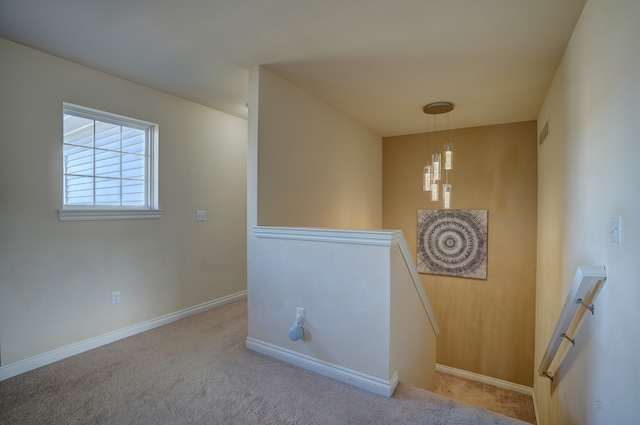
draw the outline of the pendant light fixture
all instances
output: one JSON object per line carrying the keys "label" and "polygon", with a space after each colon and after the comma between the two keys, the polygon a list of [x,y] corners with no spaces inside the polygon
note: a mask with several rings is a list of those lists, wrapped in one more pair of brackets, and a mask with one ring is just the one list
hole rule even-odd
{"label": "pendant light fixture", "polygon": [[[435,115],[446,114],[446,133],[447,141],[444,147],[444,155],[437,153],[431,155],[431,163],[426,165],[423,170],[423,191],[431,192],[430,201],[439,201],[439,186],[444,173],[444,181],[442,184],[443,209],[449,209],[451,205],[451,195],[452,187],[448,180],[448,172],[453,169],[453,152],[452,145],[449,140],[449,118],[448,113],[454,109],[453,103],[449,102],[434,102],[423,107],[423,112],[429,115]],[[427,137],[428,135],[428,125],[427,127]],[[438,130],[434,126],[434,131]]]}

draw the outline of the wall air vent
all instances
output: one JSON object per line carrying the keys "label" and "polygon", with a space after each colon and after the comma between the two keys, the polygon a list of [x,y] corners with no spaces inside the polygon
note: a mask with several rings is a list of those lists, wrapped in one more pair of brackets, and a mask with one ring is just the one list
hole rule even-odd
{"label": "wall air vent", "polygon": [[547,137],[549,133],[548,122],[548,120],[547,120],[539,135],[539,145],[543,145],[542,144],[545,140]]}

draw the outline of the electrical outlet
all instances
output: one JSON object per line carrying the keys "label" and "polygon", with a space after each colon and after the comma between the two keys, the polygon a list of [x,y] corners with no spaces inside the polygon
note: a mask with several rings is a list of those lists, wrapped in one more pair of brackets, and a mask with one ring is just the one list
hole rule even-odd
{"label": "electrical outlet", "polygon": [[206,211],[203,211],[200,210],[196,211],[196,221],[200,222],[204,222],[206,219]]}
{"label": "electrical outlet", "polygon": [[112,292],[111,296],[112,296],[111,300],[113,305],[120,304],[121,299],[120,295],[120,291],[114,291],[116,292]]}

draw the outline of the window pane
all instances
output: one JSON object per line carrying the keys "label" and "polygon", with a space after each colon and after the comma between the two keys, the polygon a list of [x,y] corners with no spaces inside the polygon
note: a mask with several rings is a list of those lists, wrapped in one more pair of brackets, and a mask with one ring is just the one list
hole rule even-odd
{"label": "window pane", "polygon": [[120,178],[120,152],[106,151],[95,149],[95,176],[105,177]]}
{"label": "window pane", "polygon": [[145,186],[143,181],[122,180],[122,205],[145,205]]}
{"label": "window pane", "polygon": [[65,204],[80,205],[93,205],[93,177],[65,176]]}
{"label": "window pane", "polygon": [[69,145],[65,144],[64,147],[64,154],[67,155],[75,155],[79,153],[85,153],[85,155],[92,155],[93,149],[86,149],[88,148],[73,145]]}
{"label": "window pane", "polygon": [[68,149],[65,146],[64,153],[64,170],[65,174],[83,175],[92,176],[94,172],[94,168],[93,149],[80,148],[76,147],[72,147]]}
{"label": "window pane", "polygon": [[122,151],[129,153],[145,154],[145,147],[146,133],[144,130],[122,127]]}
{"label": "window pane", "polygon": [[119,151],[120,149],[120,131],[121,127],[118,125],[96,121],[95,124],[95,147],[98,148]]}
{"label": "window pane", "polygon": [[145,157],[140,155],[130,155],[124,154],[122,157],[122,178],[131,179],[137,179],[144,180],[145,176]]}
{"label": "window pane", "polygon": [[93,147],[94,121],[90,119],[75,116],[67,114],[63,114],[63,125],[64,143],[88,147]]}
{"label": "window pane", "polygon": [[153,131],[151,125],[131,119],[71,105],[65,104],[63,115],[63,139],[64,205],[72,205],[139,206],[153,208],[157,203],[154,192],[148,192],[154,188],[148,180],[147,168],[149,157],[154,151],[149,138]]}
{"label": "window pane", "polygon": [[120,205],[120,179],[111,179],[95,178],[95,205]]}

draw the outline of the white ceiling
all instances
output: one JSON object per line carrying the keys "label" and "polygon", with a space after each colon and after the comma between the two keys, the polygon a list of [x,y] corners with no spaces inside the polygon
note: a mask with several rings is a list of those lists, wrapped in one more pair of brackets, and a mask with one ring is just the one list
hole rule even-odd
{"label": "white ceiling", "polygon": [[176,0],[0,0],[0,36],[89,66],[245,118],[250,66],[264,65],[385,137],[426,131],[426,117],[420,108],[433,101],[452,101],[457,107],[450,115],[450,128],[479,126],[536,119],[539,108],[586,0]]}

